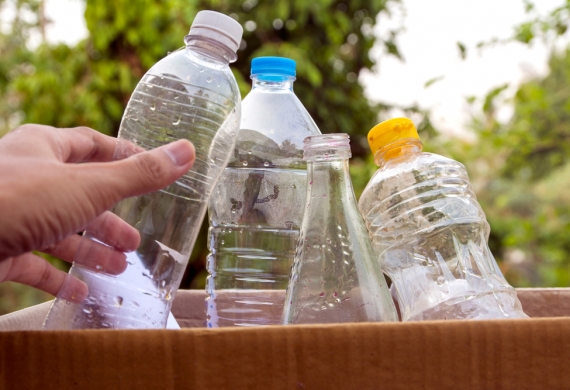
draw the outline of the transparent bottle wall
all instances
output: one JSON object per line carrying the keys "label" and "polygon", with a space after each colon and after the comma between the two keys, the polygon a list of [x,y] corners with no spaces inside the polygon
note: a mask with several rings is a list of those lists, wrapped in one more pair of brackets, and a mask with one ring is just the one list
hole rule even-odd
{"label": "transparent bottle wall", "polygon": [[379,262],[394,284],[403,321],[414,320],[520,318],[526,317],[514,290],[504,278],[488,246],[489,226],[472,190],[465,167],[458,162],[435,154],[422,153],[420,141],[411,139],[396,142],[380,153],[386,154],[400,150],[399,157],[384,159],[376,157],[381,167],[372,178],[361,196],[359,207],[366,221]]}
{"label": "transparent bottle wall", "polygon": [[137,86],[131,97],[121,123],[119,138],[145,150],[152,149],[179,139],[189,139],[196,149],[196,159],[193,168],[174,184],[158,192],[126,199],[115,206],[113,212],[139,231],[142,242],[137,250],[126,254],[128,266],[125,272],[115,276],[74,265],[69,273],[88,283],[90,291],[88,298],[82,304],[72,304],[57,298],[44,325],[49,329],[80,328],[163,328],[192,249],[212,190],[228,160],[235,141],[240,115],[240,97],[236,82],[226,60],[215,55],[217,49],[206,42],[201,47],[187,48],[169,55],[150,69]]}
{"label": "transparent bottle wall", "polygon": [[302,218],[306,192],[306,164],[303,160],[303,138],[321,133],[292,90],[292,78],[283,77],[281,81],[266,82],[254,79],[254,88],[243,101],[241,126],[231,159],[215,189],[209,205],[209,216],[210,220],[208,269],[209,273],[206,289],[208,293],[207,308],[207,323],[209,327],[267,325],[280,323],[284,299],[284,291],[287,285]]}
{"label": "transparent bottle wall", "polygon": [[304,157],[308,160],[308,174],[307,197],[304,217],[297,246],[282,321],[287,324],[381,321],[397,321],[397,315],[382,272],[376,261],[363,220],[358,210],[348,168],[350,151],[347,134],[330,134],[307,138]]}

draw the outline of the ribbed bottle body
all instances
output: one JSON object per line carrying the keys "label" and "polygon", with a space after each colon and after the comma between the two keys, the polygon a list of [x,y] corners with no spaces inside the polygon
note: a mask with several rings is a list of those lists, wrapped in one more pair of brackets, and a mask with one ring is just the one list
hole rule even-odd
{"label": "ribbed bottle body", "polygon": [[[113,212],[139,231],[142,242],[137,250],[126,254],[128,267],[121,275],[111,275],[74,264],[69,273],[88,283],[89,295],[81,304],[72,304],[57,298],[43,326],[49,329],[110,328],[164,328],[171,305],[196,239],[212,190],[228,160],[234,144],[240,118],[240,99],[237,85],[226,61],[187,48],[169,55],[152,67],[138,84],[129,101],[121,123],[119,134],[119,144],[129,141],[137,149],[149,150],[179,139],[189,139],[196,149],[196,159],[192,169],[176,182],[160,191],[123,200],[114,207]],[[116,157],[121,158],[128,153],[129,148],[117,148]],[[84,241],[90,238],[87,230]]]}
{"label": "ribbed bottle body", "polygon": [[489,225],[472,189],[465,168],[461,163],[438,155],[416,151],[402,154],[384,162],[366,187],[359,201],[359,208],[365,220],[376,253],[383,270],[392,280],[403,320],[522,318],[526,317],[514,290],[504,278],[488,246]]}
{"label": "ribbed bottle body", "polygon": [[328,134],[308,138],[305,142],[305,158],[308,162],[307,195],[304,215],[284,307],[282,322],[288,324],[332,323],[382,321],[397,321],[396,312],[381,270],[376,261],[363,220],[358,210],[349,172],[348,161],[350,151],[347,134]]}
{"label": "ribbed bottle body", "polygon": [[243,101],[241,123],[237,141],[228,166],[224,171],[209,204],[209,218],[210,222],[207,291],[208,295],[206,306],[208,327],[268,325],[280,323],[284,298],[302,218],[306,192],[306,164],[303,160],[303,138],[321,133],[292,90],[292,81],[285,78],[282,82],[260,82],[254,79],[254,88]]}

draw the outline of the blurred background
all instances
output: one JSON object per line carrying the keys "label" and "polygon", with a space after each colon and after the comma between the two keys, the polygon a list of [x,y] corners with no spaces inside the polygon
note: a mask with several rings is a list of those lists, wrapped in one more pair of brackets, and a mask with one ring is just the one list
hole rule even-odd
{"label": "blurred background", "polygon": [[[426,150],[449,156],[464,163],[491,227],[490,246],[508,281],[515,287],[566,287],[570,285],[570,57],[567,29],[570,23],[570,0],[541,0],[539,5],[527,0],[438,1],[406,0],[113,0],[0,0],[0,136],[23,123],[39,123],[60,127],[89,126],[109,135],[116,136],[124,109],[137,82],[155,62],[181,46],[195,15],[201,9],[211,9],[230,15],[244,26],[244,34],[233,69],[243,98],[250,90],[249,69],[253,57],[271,55],[290,57],[297,61],[297,80],[293,89],[324,133],[343,132],[350,134],[353,154],[351,172],[357,197],[376,169],[365,141],[368,130],[381,120],[405,114],[415,121]],[[0,288],[0,315],[51,299],[49,295],[15,283],[1,283]],[[193,252],[181,288],[203,288],[205,283],[206,222]],[[67,271],[69,265],[57,259],[48,258],[56,266]]]}

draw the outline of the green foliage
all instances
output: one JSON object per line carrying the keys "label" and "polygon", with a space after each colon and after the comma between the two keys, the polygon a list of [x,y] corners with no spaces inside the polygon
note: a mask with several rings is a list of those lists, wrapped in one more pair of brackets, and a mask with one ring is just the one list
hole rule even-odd
{"label": "green foliage", "polygon": [[516,286],[568,286],[570,282],[570,242],[567,238],[570,233],[570,149],[567,141],[570,136],[570,91],[567,86],[570,80],[570,49],[553,55],[550,60],[550,72],[547,76],[531,80],[519,86],[512,102],[514,106],[514,117],[505,125],[495,119],[496,106],[502,100],[507,86],[503,85],[492,90],[482,100],[484,110],[473,118],[472,127],[477,137],[475,142],[457,141],[431,145],[437,150],[441,151],[464,163],[468,169],[471,180],[491,227],[490,247],[510,282]]}
{"label": "green foliage", "polygon": [[461,59],[466,59],[467,53],[467,49],[465,45],[461,42],[456,42],[457,48],[458,48]]}
{"label": "green foliage", "polygon": [[[234,66],[236,77],[244,94],[249,90],[249,69],[251,59],[258,56],[273,55],[290,57],[297,61],[298,80],[295,84],[296,91],[323,132],[346,132],[360,139],[376,122],[379,107],[372,107],[363,96],[363,90],[357,79],[360,70],[374,65],[368,54],[375,41],[372,31],[378,13],[385,11],[387,1],[358,0],[345,3],[339,1],[323,0],[310,2],[300,1],[227,1],[139,0],[135,6],[125,0],[119,0],[110,7],[107,1],[91,0],[86,3],[85,17],[89,34],[88,39],[75,47],[43,45],[33,52],[25,51],[26,61],[19,59],[21,70],[12,72],[3,84],[18,101],[17,107],[24,116],[24,121],[48,124],[60,127],[86,125],[108,134],[116,134],[124,108],[137,82],[152,65],[169,52],[179,48],[195,14],[201,9],[211,9],[230,14],[245,26],[244,43]],[[400,56],[394,43],[396,33],[392,33],[390,41],[383,42],[387,52]],[[365,155],[366,149],[357,147],[354,154]],[[2,75],[10,73],[6,68]]]}
{"label": "green foliage", "polygon": [[523,179],[537,180],[545,176],[555,169],[564,165],[569,161],[570,151],[570,87],[570,51],[566,51],[558,55],[553,55],[549,63],[550,67],[550,74],[545,78],[528,82],[520,87],[515,97],[515,115],[512,126],[504,136],[517,139],[517,144],[508,157],[502,173],[508,177],[518,176]]}
{"label": "green foliage", "polygon": [[436,83],[444,79],[444,76],[439,76],[432,78],[425,82],[424,87],[425,88],[427,88]]}
{"label": "green foliage", "polygon": [[[283,56],[296,60],[298,77],[294,89],[321,130],[326,133],[344,132],[352,135],[353,153],[359,156],[367,155],[367,150],[361,146],[360,139],[366,136],[368,130],[376,124],[379,107],[373,107],[363,96],[363,89],[356,80],[361,68],[371,68],[373,63],[368,54],[376,40],[371,32],[376,20],[376,15],[385,10],[387,1],[360,0],[345,2],[322,0],[308,2],[300,0],[294,1],[260,2],[248,0],[240,7],[232,6],[234,2],[220,2],[220,10],[233,16],[245,26],[244,37],[247,46],[240,51],[235,67],[247,79],[249,74],[250,62],[255,57],[268,55]],[[388,53],[398,54],[392,41],[380,42]]]}
{"label": "green foliage", "polygon": [[566,0],[561,2],[564,3],[544,16],[540,15],[532,2],[528,0],[524,0],[525,7],[525,11],[531,16],[530,20],[515,27],[514,39],[527,44],[539,38],[547,42],[552,42],[567,32],[570,22],[570,1]]}

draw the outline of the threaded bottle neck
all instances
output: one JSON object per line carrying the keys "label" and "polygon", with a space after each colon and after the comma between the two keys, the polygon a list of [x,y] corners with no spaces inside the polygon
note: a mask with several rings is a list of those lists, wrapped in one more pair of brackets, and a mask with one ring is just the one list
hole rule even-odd
{"label": "threaded bottle neck", "polygon": [[251,76],[252,82],[252,88],[265,91],[293,91],[293,84],[295,80],[294,76],[280,75],[256,74]]}
{"label": "threaded bottle neck", "polygon": [[235,62],[237,59],[237,54],[226,45],[214,39],[197,35],[187,35],[184,40],[187,49],[206,57],[210,60],[227,64]]}
{"label": "threaded bottle neck", "polygon": [[350,143],[348,134],[340,133],[334,134],[326,134],[307,137],[304,141],[304,155],[303,159],[310,163],[313,162],[323,162],[343,160],[348,160],[351,156]]}
{"label": "threaded bottle neck", "polygon": [[405,154],[412,153],[417,153],[422,151],[423,145],[419,139],[415,138],[403,138],[389,143],[378,150],[374,155],[374,162],[380,167],[386,164],[386,162],[390,160],[401,156]]}

